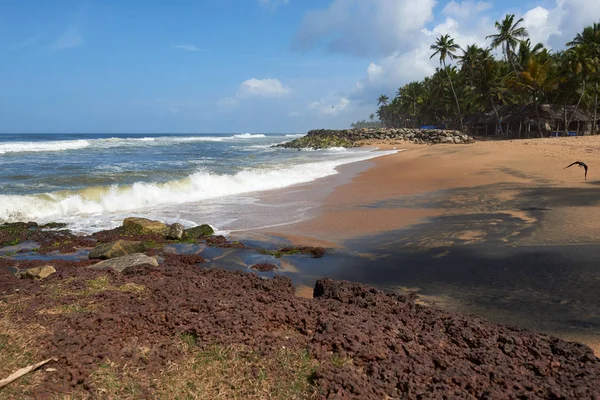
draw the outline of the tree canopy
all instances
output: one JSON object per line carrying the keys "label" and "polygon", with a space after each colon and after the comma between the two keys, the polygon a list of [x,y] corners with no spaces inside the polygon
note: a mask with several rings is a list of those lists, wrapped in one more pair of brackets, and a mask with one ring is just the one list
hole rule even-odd
{"label": "tree canopy", "polygon": [[[531,43],[526,29],[521,25],[523,20],[508,14],[503,20],[495,23],[496,32],[488,36],[489,46],[484,48],[472,43],[462,50],[450,35],[442,34],[431,46],[431,58],[437,58],[440,64],[435,73],[419,81],[410,82],[398,89],[393,99],[382,93],[377,100],[378,109],[375,114],[383,125],[389,127],[415,127],[431,125],[462,129],[464,118],[481,113],[496,113],[500,131],[502,126],[498,110],[504,106],[527,106],[537,110],[541,104],[563,105],[575,111],[584,111],[590,115],[589,125],[592,133],[596,133],[600,72],[600,22],[586,27],[561,51],[551,51],[541,44]],[[494,49],[502,49],[502,57],[496,59],[493,55]],[[538,114],[536,128],[542,135],[542,125]],[[565,110],[565,130],[571,121]]]}

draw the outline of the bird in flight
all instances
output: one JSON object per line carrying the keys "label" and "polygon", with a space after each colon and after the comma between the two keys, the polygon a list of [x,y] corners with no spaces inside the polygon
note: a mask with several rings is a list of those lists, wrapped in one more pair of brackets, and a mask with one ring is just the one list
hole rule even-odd
{"label": "bird in flight", "polygon": [[570,167],[574,165],[579,165],[579,166],[584,168],[585,169],[585,173],[584,177],[586,181],[587,179],[588,166],[585,163],[580,161],[576,161],[564,168],[565,169]]}

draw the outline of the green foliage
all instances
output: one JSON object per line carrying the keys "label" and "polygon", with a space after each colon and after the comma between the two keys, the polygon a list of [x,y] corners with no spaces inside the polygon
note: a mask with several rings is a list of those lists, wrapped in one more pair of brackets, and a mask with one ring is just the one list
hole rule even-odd
{"label": "green foliage", "polygon": [[[528,37],[528,32],[522,25],[523,19],[516,19],[514,15],[507,15],[504,19],[495,23],[496,33],[488,36],[490,47],[484,49],[473,43],[462,50],[448,34],[442,35],[431,46],[431,58],[438,57],[440,64],[434,74],[421,81],[410,82],[398,89],[393,99],[382,93],[377,100],[378,109],[376,115],[384,126],[396,128],[417,128],[424,125],[442,126],[452,129],[461,129],[463,115],[467,116],[482,112],[496,111],[500,107],[506,105],[529,105],[548,104],[575,105],[591,114],[597,110],[600,88],[600,22],[586,27],[569,43],[566,51],[552,52],[540,44],[533,44]],[[492,55],[495,48],[502,48],[503,59],[497,59]],[[447,65],[454,59],[457,65]]]}

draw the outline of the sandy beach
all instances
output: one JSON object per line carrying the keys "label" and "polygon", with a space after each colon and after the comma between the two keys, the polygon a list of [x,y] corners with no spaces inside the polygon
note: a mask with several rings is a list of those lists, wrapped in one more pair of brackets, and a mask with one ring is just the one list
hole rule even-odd
{"label": "sandy beach", "polygon": [[[314,217],[302,222],[264,230],[264,234],[287,237],[294,242],[327,243],[388,265],[377,279],[374,272],[364,272],[367,266],[356,267],[364,271],[359,274],[349,265],[332,272],[338,279],[356,279],[388,288],[397,286],[400,292],[417,291],[421,301],[454,311],[471,312],[499,322],[537,329],[571,340],[579,340],[589,345],[600,355],[600,315],[593,292],[600,286],[600,276],[593,267],[600,231],[600,215],[596,208],[600,199],[600,189],[593,158],[600,153],[600,137],[572,137],[523,140],[481,141],[468,145],[417,145],[404,142],[369,142],[365,146],[404,151],[365,162],[363,170],[346,183],[337,185],[323,200]],[[394,267],[417,254],[421,256],[417,260],[436,259],[437,267],[447,265],[448,279],[441,279],[438,271],[413,276]],[[472,278],[477,272],[461,271],[468,262],[452,255],[460,249],[469,254],[480,252],[476,262],[484,277]],[[294,192],[294,196],[310,196],[319,188],[331,186],[334,178],[326,178],[319,183]],[[518,272],[494,271],[503,256],[510,265],[520,265]],[[575,161],[585,161],[590,167],[586,181],[582,167],[563,168]],[[550,271],[542,261],[545,256],[560,264]],[[342,166],[339,171],[344,175],[352,166]],[[532,254],[531,260],[525,261],[521,254]],[[427,269],[423,265],[413,265],[414,270]],[[527,318],[528,313],[535,313],[538,318]],[[472,295],[463,294],[466,288]]]}

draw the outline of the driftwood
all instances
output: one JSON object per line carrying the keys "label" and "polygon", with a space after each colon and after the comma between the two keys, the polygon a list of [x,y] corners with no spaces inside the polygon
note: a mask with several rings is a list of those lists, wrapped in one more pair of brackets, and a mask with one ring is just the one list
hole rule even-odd
{"label": "driftwood", "polygon": [[37,369],[51,361],[57,361],[57,358],[51,358],[40,362],[20,369],[15,372],[6,378],[1,380],[0,381],[0,389],[17,379]]}

